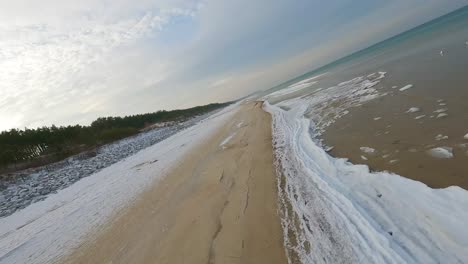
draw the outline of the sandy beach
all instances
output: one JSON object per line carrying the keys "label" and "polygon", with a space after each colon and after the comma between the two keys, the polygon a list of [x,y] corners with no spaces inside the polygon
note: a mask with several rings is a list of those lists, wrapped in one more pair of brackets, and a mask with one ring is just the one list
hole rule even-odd
{"label": "sandy beach", "polygon": [[71,254],[62,259],[62,263],[251,263],[287,263],[283,246],[283,238],[277,206],[277,184],[273,166],[273,157],[271,141],[271,116],[262,110],[261,103],[252,103],[241,106],[235,116],[212,137],[191,151],[157,184],[141,195],[139,199],[111,222],[106,228],[84,243]]}

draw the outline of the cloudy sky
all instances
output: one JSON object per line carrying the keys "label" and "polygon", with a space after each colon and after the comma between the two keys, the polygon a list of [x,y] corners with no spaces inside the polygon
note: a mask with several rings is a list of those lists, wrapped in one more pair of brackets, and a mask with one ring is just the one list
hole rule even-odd
{"label": "cloudy sky", "polygon": [[200,1],[194,0],[20,0],[11,1],[0,0],[0,130],[48,125],[88,124],[99,116],[124,115],[187,107],[218,101],[231,100],[258,90],[268,88],[357,50],[468,4],[468,0],[293,0],[233,0],[229,1],[213,0]]}

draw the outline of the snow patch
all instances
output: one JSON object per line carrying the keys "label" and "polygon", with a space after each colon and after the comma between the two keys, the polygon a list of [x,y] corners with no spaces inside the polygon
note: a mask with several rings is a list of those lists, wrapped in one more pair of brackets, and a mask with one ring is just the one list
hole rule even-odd
{"label": "snow patch", "polygon": [[234,132],[232,133],[221,142],[219,146],[222,147],[224,147],[237,133],[238,132]]}
{"label": "snow patch", "polygon": [[0,263],[12,264],[17,263],[56,263],[59,258],[65,256],[91,236],[101,230],[111,217],[125,207],[130,205],[140,194],[158,182],[186,153],[216,132],[237,110],[237,105],[231,105],[197,124],[135,154],[77,182],[67,188],[63,189],[41,201],[33,204],[9,216],[0,219]]}

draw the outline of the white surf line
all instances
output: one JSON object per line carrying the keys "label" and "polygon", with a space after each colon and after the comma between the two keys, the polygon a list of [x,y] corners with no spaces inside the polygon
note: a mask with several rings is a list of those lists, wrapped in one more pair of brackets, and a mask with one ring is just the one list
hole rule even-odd
{"label": "white surf line", "polygon": [[[387,172],[370,173],[368,166],[351,164],[346,160],[331,157],[313,141],[309,133],[312,123],[302,115],[307,108],[299,104],[287,112],[276,106],[270,106],[266,101],[265,109],[273,115],[273,140],[278,176],[286,178],[278,181],[280,201],[284,208],[289,202],[291,210],[284,210],[283,223],[285,246],[299,256],[301,263],[468,263],[468,229],[464,227],[468,221],[468,191],[454,186],[443,189],[432,189],[421,183]],[[288,235],[291,231],[296,231],[296,236]],[[291,241],[292,237],[296,237],[298,241]]]}
{"label": "white surf line", "polygon": [[208,138],[227,122],[237,110],[237,105],[232,105],[206,118],[201,122],[131,156],[75,183],[42,201],[33,204],[7,217],[0,219],[0,264],[29,263],[34,264],[41,263],[54,263],[101,229],[115,213],[132,203],[135,198],[147,188],[158,182],[182,157],[201,142]]}

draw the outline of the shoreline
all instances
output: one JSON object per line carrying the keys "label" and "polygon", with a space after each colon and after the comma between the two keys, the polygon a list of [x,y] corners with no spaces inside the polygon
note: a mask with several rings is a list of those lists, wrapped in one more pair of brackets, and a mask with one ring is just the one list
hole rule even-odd
{"label": "shoreline", "polygon": [[116,263],[287,263],[283,242],[283,233],[278,212],[277,182],[273,164],[273,153],[271,141],[271,115],[263,111],[261,102],[240,105],[237,112],[228,122],[211,137],[189,152],[162,180],[140,196],[138,200],[107,226],[105,230],[79,247],[71,254],[61,260],[67,263],[106,263],[110,261]]}

